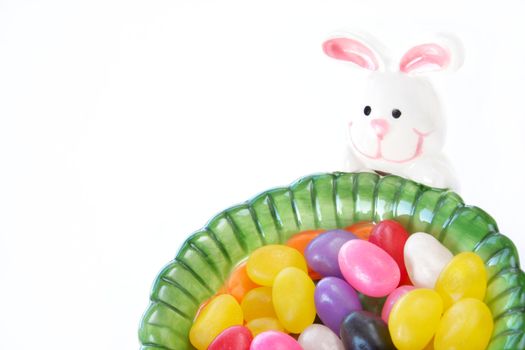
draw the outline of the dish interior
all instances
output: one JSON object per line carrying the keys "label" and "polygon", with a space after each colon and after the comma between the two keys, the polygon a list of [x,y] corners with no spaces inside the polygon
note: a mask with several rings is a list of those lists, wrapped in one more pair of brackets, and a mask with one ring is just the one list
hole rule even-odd
{"label": "dish interior", "polygon": [[485,301],[491,310],[494,320],[494,331],[488,349],[492,350],[525,348],[525,274],[521,271],[517,251],[511,240],[499,232],[497,225],[490,215],[477,207],[465,205],[461,197],[454,192],[431,188],[397,176],[381,176],[370,173],[347,173],[337,172],[304,177],[288,187],[271,189],[242,204],[226,209],[211,219],[205,227],[189,236],[180,249],[175,259],[167,264],[158,275],[152,288],[149,305],[140,323],[139,338],[143,349],[185,350],[194,349],[189,342],[188,333],[200,304],[211,297],[221,288],[233,269],[258,247],[269,244],[284,244],[292,235],[306,230],[343,228],[358,222],[391,219],[398,221],[411,233],[426,232],[433,235],[455,254],[465,251],[475,251],[486,264],[489,279]]}

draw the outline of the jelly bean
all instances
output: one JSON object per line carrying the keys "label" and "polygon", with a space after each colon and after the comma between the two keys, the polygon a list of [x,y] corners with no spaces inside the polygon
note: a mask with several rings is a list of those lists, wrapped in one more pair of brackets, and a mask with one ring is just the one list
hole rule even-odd
{"label": "jelly bean", "polygon": [[352,233],[359,238],[364,240],[368,240],[371,233],[375,225],[373,222],[369,222],[363,221],[364,222],[359,222],[350,226],[346,227],[344,230]]}
{"label": "jelly bean", "polygon": [[312,240],[305,250],[305,254],[308,266],[323,276],[331,276],[342,277],[342,275],[338,263],[338,254],[341,247],[350,240],[356,239],[357,237],[351,233],[343,230],[331,230],[333,231],[328,231]]}
{"label": "jelly bean", "polygon": [[222,294],[211,300],[201,311],[199,315],[195,320],[190,330],[189,337],[192,345],[199,350],[205,350],[209,345],[221,332],[230,327],[243,324],[243,316],[241,307],[233,296],[226,294]]}
{"label": "jelly bean", "polygon": [[387,325],[383,320],[374,314],[367,311],[354,311],[345,318],[341,326],[340,333],[342,340],[346,350],[374,350],[379,349],[384,350],[395,349],[389,334]]}
{"label": "jelly bean", "polygon": [[215,295],[201,303],[198,308],[196,314],[194,318],[195,319],[199,316],[201,312],[206,306],[209,302],[219,295],[224,294],[228,294],[228,291],[226,287],[224,286],[222,287],[221,287]]}
{"label": "jelly bean", "polygon": [[255,337],[250,346],[250,350],[302,350],[301,346],[295,339],[288,335],[284,333],[275,331],[268,331],[260,334]]}
{"label": "jelly bean", "polygon": [[434,347],[437,350],[454,349],[468,350],[481,349],[486,349],[492,334],[494,325],[491,313],[489,309],[484,303],[477,299],[471,298],[465,298],[452,305],[444,314],[439,324],[434,341]]}
{"label": "jelly bean", "polygon": [[226,285],[223,285],[223,286],[219,288],[219,289],[215,295],[216,296],[222,294],[229,294],[229,293],[228,289]]}
{"label": "jelly bean", "polygon": [[275,311],[278,319],[285,329],[291,333],[300,333],[314,321],[316,314],[314,299],[314,292],[315,286],[313,282],[304,271],[294,267],[290,267],[282,270],[275,279],[272,293],[272,297]]}
{"label": "jelly bean", "polygon": [[399,298],[400,298],[407,293],[412,290],[416,287],[404,285],[397,288],[391,293],[390,293],[385,302],[383,306],[381,314],[381,318],[386,322],[388,323],[390,313],[392,308]]}
{"label": "jelly bean", "polygon": [[262,318],[254,319],[248,322],[246,326],[251,332],[254,337],[261,333],[272,330],[277,331],[284,332],[284,328],[277,319],[270,317],[264,317]]}
{"label": "jelly bean", "polygon": [[327,277],[319,281],[315,289],[314,297],[317,313],[324,324],[334,332],[339,333],[341,323],[350,312],[357,310],[363,310],[358,296],[354,289],[344,280],[334,277]]}
{"label": "jelly bean", "polygon": [[305,259],[297,250],[283,245],[268,245],[257,249],[249,256],[247,263],[247,273],[251,280],[260,285],[265,286],[272,286],[274,280],[278,273],[285,268],[290,267],[295,267],[307,272],[307,267]]}
{"label": "jelly bean", "polygon": [[401,350],[423,349],[431,340],[438,326],[443,309],[443,303],[439,294],[433,290],[429,289],[414,289],[401,297],[394,305],[390,313],[388,325],[392,339],[396,347]]}
{"label": "jelly bean", "polygon": [[[315,238],[321,234],[324,230],[313,230],[309,231],[304,231],[297,234],[293,236],[287,241],[286,245],[298,250],[304,257],[305,253],[305,250],[308,244]],[[323,277],[318,273],[309,267],[308,272],[309,276],[314,280],[318,280]]]}
{"label": "jelly bean", "polygon": [[443,269],[453,257],[452,253],[431,235],[420,232],[411,234],[405,245],[404,254],[404,259],[408,274],[413,285],[420,288],[434,288],[437,278]]}
{"label": "jelly bean", "polygon": [[265,317],[271,317],[276,318],[276,316],[273,305],[272,300],[272,287],[260,287],[252,290],[247,293],[241,303],[241,307],[243,311],[244,319],[248,321],[258,318]]}
{"label": "jelly bean", "polygon": [[231,273],[229,278],[226,284],[226,292],[230,294],[236,298],[238,302],[241,302],[247,292],[259,286],[253,282],[249,277],[246,270],[246,263],[242,263]]}
{"label": "jelly bean", "polygon": [[432,339],[423,350],[435,350],[434,348],[433,341],[434,343],[434,339]]}
{"label": "jelly bean", "polygon": [[228,328],[219,334],[212,342],[209,346],[207,350],[249,350],[250,345],[252,341],[253,337],[249,329],[245,327],[241,326],[234,326]]}
{"label": "jelly bean", "polygon": [[[214,295],[213,297],[206,300],[200,304],[196,312],[194,319],[197,319],[201,313],[204,308],[211,302],[212,299],[221,294],[217,294],[219,295]],[[225,293],[220,293],[223,294]]]}
{"label": "jelly bean", "polygon": [[342,342],[336,334],[326,326],[319,324],[313,324],[305,329],[300,335],[298,339],[299,344],[302,346],[303,350],[345,350]]}
{"label": "jelly bean", "polygon": [[380,314],[386,300],[386,297],[377,298],[373,297],[367,296],[361,293],[358,293],[359,299],[361,303],[363,309],[378,315]]}
{"label": "jelly bean", "polygon": [[409,236],[409,234],[402,225],[395,221],[391,220],[384,220],[375,226],[369,238],[369,242],[375,244],[387,252],[396,262],[400,270],[400,285],[410,285],[411,283],[407,273],[404,261],[404,246]]}
{"label": "jelly bean", "polygon": [[363,294],[374,297],[379,297],[386,296],[398,286],[400,278],[400,273],[399,268],[394,260],[385,251],[373,244],[367,241],[355,239],[349,241],[342,246],[338,258],[341,271],[344,277],[350,284],[350,285]]}
{"label": "jelly bean", "polygon": [[445,310],[447,309],[455,302],[463,298],[475,298],[481,300],[484,298],[487,284],[487,273],[482,259],[477,254],[470,252],[464,252],[455,256],[445,267],[439,276],[436,284],[435,289],[443,298]]}
{"label": "jelly bean", "polygon": [[312,230],[310,231],[304,231],[294,235],[286,243],[286,245],[293,248],[297,250],[304,255],[305,250],[309,243],[318,236],[324,232],[323,230]]}

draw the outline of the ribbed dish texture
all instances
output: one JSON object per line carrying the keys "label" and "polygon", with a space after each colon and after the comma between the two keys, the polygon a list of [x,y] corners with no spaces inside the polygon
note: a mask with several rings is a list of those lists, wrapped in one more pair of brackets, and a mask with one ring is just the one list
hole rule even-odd
{"label": "ribbed dish texture", "polygon": [[485,301],[491,310],[494,320],[494,331],[488,350],[525,349],[525,274],[520,268],[518,254],[512,241],[498,231],[497,224],[491,216],[477,207],[465,205],[460,196],[450,191],[431,188],[397,176],[381,176],[370,173],[349,173],[338,172],[307,176],[286,187],[268,190],[242,204],[226,209],[211,219],[205,227],[189,236],[173,260],[164,267],[156,278],[151,293],[149,305],[140,323],[139,337],[143,350],[181,350],[194,349],[187,337],[199,305],[217,292],[234,268],[255,249],[267,244],[284,244],[292,235],[306,230],[343,228],[357,222],[393,219],[405,226],[409,233],[422,231],[433,235],[455,254],[466,251],[475,251],[483,260],[487,268],[489,280]]}

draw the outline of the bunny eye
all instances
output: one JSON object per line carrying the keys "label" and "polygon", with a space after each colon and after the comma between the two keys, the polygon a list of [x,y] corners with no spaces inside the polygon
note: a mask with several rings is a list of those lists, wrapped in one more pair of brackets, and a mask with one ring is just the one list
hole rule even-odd
{"label": "bunny eye", "polygon": [[371,107],[367,105],[367,107],[366,105],[364,109],[364,113],[366,116],[370,115],[371,111]]}
{"label": "bunny eye", "polygon": [[398,119],[401,115],[402,114],[400,110],[398,109],[393,109],[392,112],[392,117],[396,119]]}

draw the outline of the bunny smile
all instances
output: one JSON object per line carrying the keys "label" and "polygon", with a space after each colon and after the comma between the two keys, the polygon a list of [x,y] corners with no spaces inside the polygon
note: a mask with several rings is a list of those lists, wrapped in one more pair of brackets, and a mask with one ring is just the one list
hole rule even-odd
{"label": "bunny smile", "polygon": [[404,163],[409,162],[413,160],[421,155],[423,150],[423,145],[426,137],[434,131],[424,132],[420,131],[415,128],[413,128],[414,133],[418,136],[418,139],[415,151],[414,151],[413,155],[407,158],[399,160],[393,159],[389,159],[383,156],[382,151],[381,145],[382,143],[383,137],[377,136],[377,150],[376,154],[372,156],[361,151],[356,145],[352,137],[350,137],[353,147],[362,155],[370,159],[376,160],[381,159],[389,162],[396,163]]}

